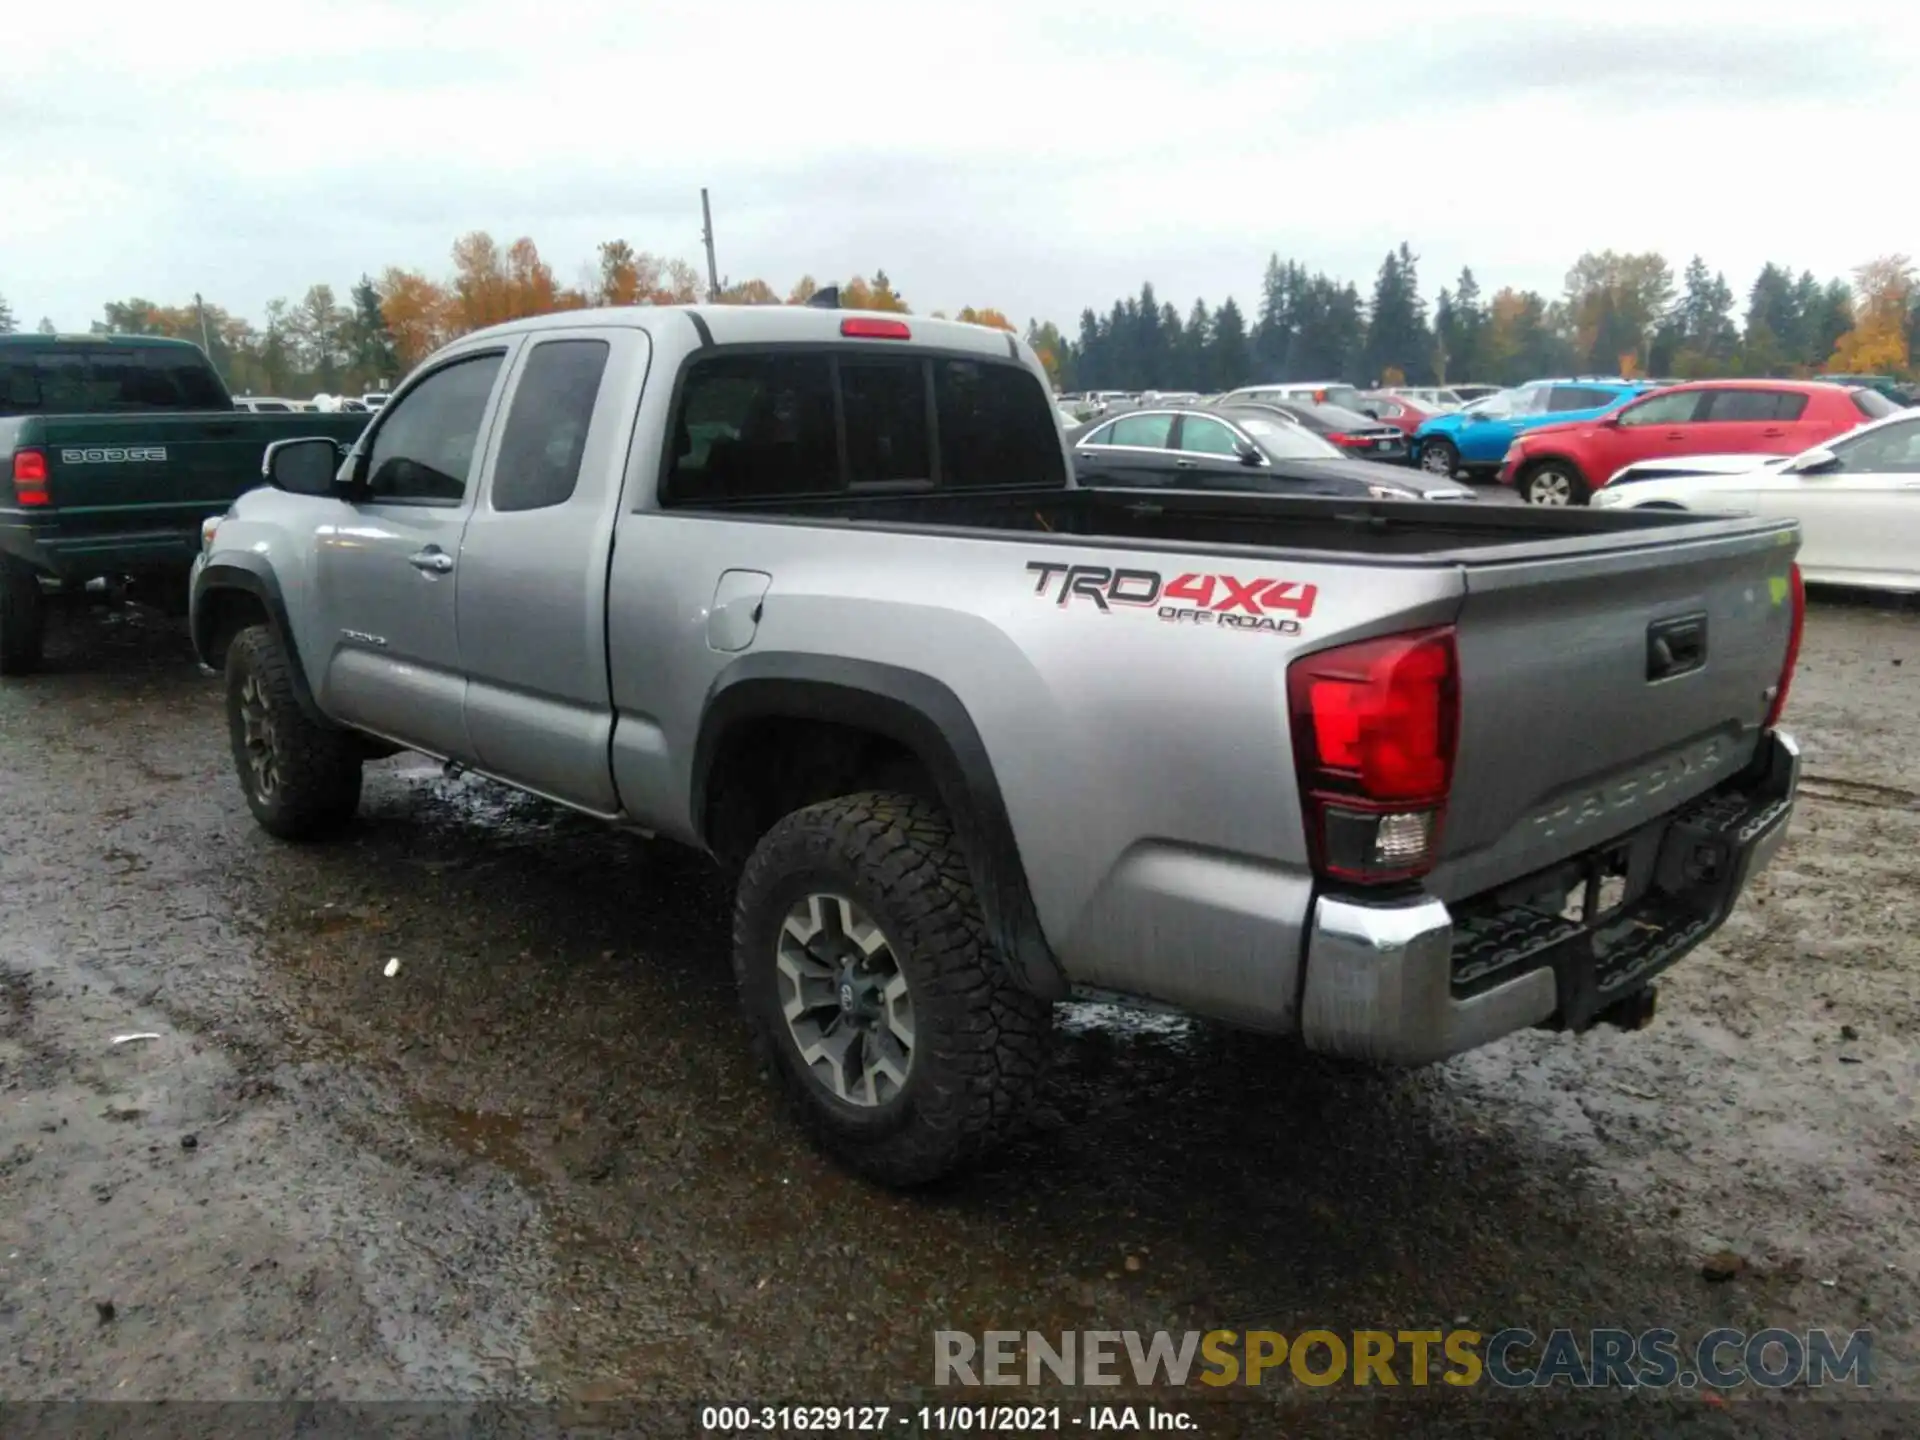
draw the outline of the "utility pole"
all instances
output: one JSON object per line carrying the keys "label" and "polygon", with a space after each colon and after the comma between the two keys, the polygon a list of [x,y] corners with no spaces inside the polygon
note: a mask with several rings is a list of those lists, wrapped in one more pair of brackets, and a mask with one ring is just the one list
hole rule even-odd
{"label": "utility pole", "polygon": [[703,241],[705,249],[709,279],[708,303],[718,303],[720,288],[716,260],[708,190],[703,186],[701,193],[703,220]]}
{"label": "utility pole", "polygon": [[194,298],[203,338],[203,348],[207,354],[210,361],[212,359],[210,336],[204,305],[201,295],[196,291]]}

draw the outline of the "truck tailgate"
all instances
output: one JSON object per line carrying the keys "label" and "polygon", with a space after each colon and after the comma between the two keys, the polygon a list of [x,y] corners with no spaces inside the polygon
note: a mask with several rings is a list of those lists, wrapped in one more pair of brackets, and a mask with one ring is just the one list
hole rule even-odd
{"label": "truck tailgate", "polygon": [[1782,668],[1792,624],[1791,569],[1800,536],[1790,523],[1759,522],[1704,538],[1666,537],[1642,545],[1555,557],[1466,563],[1467,593],[1457,620],[1461,725],[1440,861],[1427,886],[1443,900],[1474,895],[1620,837],[1731,776],[1751,759]]}
{"label": "truck tailgate", "polygon": [[87,531],[101,535],[180,527],[196,532],[201,517],[222,511],[239,494],[261,482],[259,467],[268,442],[306,434],[351,439],[370,417],[358,415],[254,415],[237,412],[157,412],[50,416],[43,421],[52,505],[66,515],[85,513]]}

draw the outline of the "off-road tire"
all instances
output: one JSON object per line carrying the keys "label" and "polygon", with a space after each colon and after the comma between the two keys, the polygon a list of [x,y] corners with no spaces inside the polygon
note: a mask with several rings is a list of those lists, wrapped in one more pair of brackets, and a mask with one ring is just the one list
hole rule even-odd
{"label": "off-road tire", "polygon": [[32,673],[40,668],[43,660],[46,606],[37,575],[33,569],[9,557],[0,556],[0,675],[15,676]]}
{"label": "off-road tire", "polygon": [[[902,1187],[926,1183],[972,1164],[1007,1136],[1038,1087],[1052,1022],[1052,1005],[1020,988],[988,940],[971,879],[950,823],[939,805],[903,794],[873,791],[822,802],[788,814],[762,838],[744,867],[736,893],[732,957],[740,998],[758,1052],[815,1142],[848,1166],[884,1184]],[[912,1067],[900,1092],[879,1106],[858,1106],[839,1099],[807,1069],[781,1007],[776,951],[786,915],[810,893],[841,893],[861,908],[884,932],[912,995],[915,1040]]]}
{"label": "off-road tire", "polygon": [[[250,810],[263,829],[281,840],[298,841],[324,838],[340,831],[357,812],[362,782],[362,749],[355,735],[317,720],[300,705],[295,688],[291,659],[270,627],[256,624],[240,631],[228,650],[225,671],[226,699],[231,747],[237,775]],[[270,788],[264,794],[250,752],[247,715],[249,686],[267,727],[274,774]]]}

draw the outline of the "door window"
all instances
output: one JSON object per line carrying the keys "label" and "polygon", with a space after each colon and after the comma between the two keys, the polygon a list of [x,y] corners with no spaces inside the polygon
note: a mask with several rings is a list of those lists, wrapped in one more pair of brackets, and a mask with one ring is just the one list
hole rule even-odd
{"label": "door window", "polygon": [[1167,446],[1174,416],[1162,413],[1125,417],[1115,422],[1102,444],[1160,449]]}
{"label": "door window", "polygon": [[1691,390],[1657,395],[1623,409],[1618,416],[1619,424],[1624,427],[1685,424],[1693,420],[1703,393]]}
{"label": "door window", "polygon": [[1238,439],[1226,425],[1215,419],[1190,415],[1185,417],[1179,449],[1183,452],[1232,458],[1238,454]]}
{"label": "door window", "polygon": [[1847,473],[1920,473],[1920,417],[1912,420],[1886,426],[1830,447],[1841,460],[1840,471]]}
{"label": "door window", "polygon": [[530,353],[509,410],[492,483],[492,507],[499,512],[518,512],[559,505],[571,498],[578,482],[588,432],[611,347],[604,340],[560,340],[540,343]]}
{"label": "door window", "polygon": [[1791,422],[1799,420],[1806,407],[1808,398],[1804,393],[1743,389],[1721,389],[1704,392],[1702,409],[1698,417],[1701,421],[1726,423]]}
{"label": "door window", "polygon": [[464,497],[479,446],[481,425],[504,355],[494,352],[461,359],[427,376],[385,411],[372,437],[366,472],[369,500],[382,503],[457,505]]}

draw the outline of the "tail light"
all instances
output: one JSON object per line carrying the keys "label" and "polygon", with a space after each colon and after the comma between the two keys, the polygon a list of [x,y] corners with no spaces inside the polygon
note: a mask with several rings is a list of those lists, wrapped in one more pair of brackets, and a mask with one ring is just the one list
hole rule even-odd
{"label": "tail light", "polygon": [[1408,879],[1424,873],[1435,863],[1452,780],[1458,724],[1458,665],[1453,628],[1449,626],[1375,638],[1305,656],[1289,666],[1288,691],[1296,766],[1315,869],[1321,876],[1368,884]]}
{"label": "tail light", "polygon": [[1325,437],[1333,444],[1343,447],[1359,447],[1370,443],[1366,437],[1359,436],[1336,432],[1330,433]]}
{"label": "tail light", "polygon": [[1765,728],[1772,728],[1778,723],[1785,709],[1801,646],[1805,619],[1805,601],[1804,584],[1800,568],[1796,562],[1791,567],[1789,582],[1791,598],[1791,615],[1788,642],[1781,670],[1772,701],[1764,723]]}
{"label": "tail light", "polygon": [[25,449],[16,452],[12,458],[12,481],[17,503],[21,506],[46,506],[51,503],[48,488],[48,465],[44,450]]}

